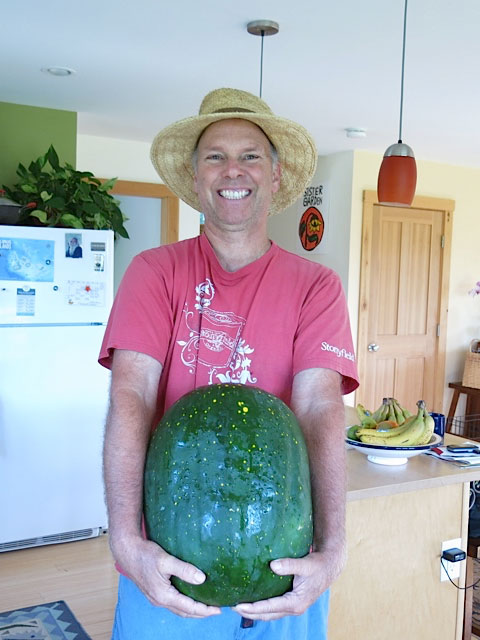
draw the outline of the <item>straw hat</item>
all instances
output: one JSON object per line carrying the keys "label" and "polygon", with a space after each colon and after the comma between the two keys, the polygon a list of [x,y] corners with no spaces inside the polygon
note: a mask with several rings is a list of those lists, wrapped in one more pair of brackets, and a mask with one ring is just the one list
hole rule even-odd
{"label": "straw hat", "polygon": [[203,210],[194,189],[194,172],[192,164],[192,155],[196,147],[200,136],[207,126],[217,121],[234,118],[245,119],[259,126],[276,148],[282,169],[280,188],[273,196],[269,214],[278,213],[293,203],[309,183],[315,171],[317,159],[317,153],[314,141],[310,135],[301,125],[275,115],[265,102],[251,93],[235,89],[221,88],[211,92],[203,99],[198,115],[181,120],[163,129],[154,139],[151,149],[151,158],[153,165],[164,182],[176,195],[198,211]]}

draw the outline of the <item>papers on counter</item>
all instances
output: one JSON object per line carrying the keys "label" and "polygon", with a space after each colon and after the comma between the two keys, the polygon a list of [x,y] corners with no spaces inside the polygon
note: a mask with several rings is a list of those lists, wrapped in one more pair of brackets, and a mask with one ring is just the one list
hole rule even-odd
{"label": "papers on counter", "polygon": [[[464,453],[458,452],[454,453],[447,450],[447,446],[437,446],[425,452],[425,455],[430,455],[438,459],[453,463],[458,466],[465,467],[480,466],[480,454]],[[474,445],[478,446],[478,442],[464,441],[462,445],[470,446]]]}

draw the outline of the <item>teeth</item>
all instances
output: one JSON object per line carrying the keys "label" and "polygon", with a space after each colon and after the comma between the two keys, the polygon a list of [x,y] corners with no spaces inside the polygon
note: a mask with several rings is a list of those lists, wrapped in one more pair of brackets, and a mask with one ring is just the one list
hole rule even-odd
{"label": "teeth", "polygon": [[222,190],[219,192],[221,196],[227,199],[241,199],[245,197],[250,194],[249,190]]}

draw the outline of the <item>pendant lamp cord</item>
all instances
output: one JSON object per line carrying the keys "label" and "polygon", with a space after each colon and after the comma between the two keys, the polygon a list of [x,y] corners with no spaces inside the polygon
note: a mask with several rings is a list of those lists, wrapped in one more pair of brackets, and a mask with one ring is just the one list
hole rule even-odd
{"label": "pendant lamp cord", "polygon": [[263,29],[261,32],[261,48],[260,69],[260,82],[259,97],[262,98],[262,94],[263,74],[263,58],[264,38],[265,32]]}
{"label": "pendant lamp cord", "polygon": [[404,81],[405,56],[406,40],[407,9],[408,1],[409,0],[405,0],[404,15],[403,41],[402,59],[401,76],[401,85],[400,108],[399,131],[399,138],[398,143],[402,144],[402,131],[403,109]]}

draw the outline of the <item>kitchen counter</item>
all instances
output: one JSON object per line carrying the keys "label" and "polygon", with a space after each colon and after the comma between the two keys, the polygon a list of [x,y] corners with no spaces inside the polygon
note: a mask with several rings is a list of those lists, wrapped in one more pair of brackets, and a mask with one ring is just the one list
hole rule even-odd
{"label": "kitchen counter", "polygon": [[[352,501],[375,497],[420,490],[428,488],[473,481],[480,479],[480,467],[464,468],[423,454],[410,458],[406,464],[399,466],[389,466],[381,465],[368,461],[367,456],[357,451],[354,447],[350,447],[347,452],[348,479],[347,494],[347,500]],[[460,444],[466,440],[461,437],[445,434],[445,444]]]}
{"label": "kitchen counter", "polygon": [[[467,547],[470,482],[480,479],[480,467],[464,468],[423,454],[410,458],[406,464],[399,466],[377,465],[353,447],[347,451],[348,477],[347,502],[347,540],[348,560],[344,571],[332,587],[328,640],[387,640],[461,640],[463,628],[464,592],[449,582],[440,580],[442,543],[455,540],[455,545],[466,551]],[[460,578],[455,581],[458,586],[465,586],[465,561],[461,561]],[[447,433],[445,443],[462,443],[465,439]]]}

